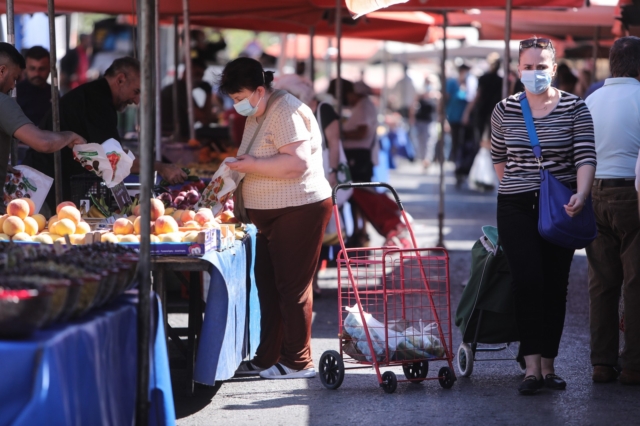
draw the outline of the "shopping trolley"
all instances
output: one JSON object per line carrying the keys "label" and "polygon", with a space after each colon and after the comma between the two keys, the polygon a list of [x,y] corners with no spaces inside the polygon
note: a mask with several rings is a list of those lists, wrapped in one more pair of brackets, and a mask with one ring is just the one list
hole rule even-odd
{"label": "shopping trolley", "polygon": [[[339,351],[331,350],[324,352],[319,362],[319,373],[322,384],[329,389],[336,389],[341,386],[346,370],[366,368],[373,368],[380,386],[388,393],[394,393],[398,382],[420,383],[425,380],[438,380],[442,388],[451,388],[456,380],[453,366],[449,276],[449,259],[447,251],[442,248],[417,248],[416,239],[397,192],[387,183],[352,183],[335,186],[332,196],[335,216],[341,248],[337,258],[338,272]],[[352,187],[361,188],[385,187],[392,193],[403,217],[414,248],[384,247],[346,248],[340,227],[339,211],[336,202],[336,191]],[[441,368],[436,376],[428,377],[429,363],[445,360],[446,365]],[[393,371],[380,372],[380,367],[401,366],[406,380],[399,380]]]}

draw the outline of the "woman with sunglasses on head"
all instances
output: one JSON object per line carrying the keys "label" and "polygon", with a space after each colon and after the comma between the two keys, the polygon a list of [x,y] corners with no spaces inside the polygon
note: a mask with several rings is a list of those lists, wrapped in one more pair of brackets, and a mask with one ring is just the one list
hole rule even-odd
{"label": "woman with sunglasses on head", "polygon": [[[596,163],[593,122],[588,109],[579,97],[552,87],[551,82],[556,72],[555,51],[550,39],[534,38],[520,42],[518,72],[526,91],[508,97],[496,105],[492,117],[492,153],[495,169],[500,181],[498,196],[497,220],[500,239],[511,270],[513,282],[514,308],[520,339],[520,353],[526,364],[525,378],[518,388],[519,394],[528,395],[536,393],[540,388],[565,389],[567,383],[555,373],[554,362],[557,355],[564,324],[569,273],[574,251],[551,243],[543,239],[538,231],[540,183],[540,167],[544,167],[560,181],[576,192],[566,202],[565,211],[571,217],[580,213],[590,192],[594,176]],[[542,152],[542,160],[539,164],[533,151],[520,102],[525,95],[528,101]]]}

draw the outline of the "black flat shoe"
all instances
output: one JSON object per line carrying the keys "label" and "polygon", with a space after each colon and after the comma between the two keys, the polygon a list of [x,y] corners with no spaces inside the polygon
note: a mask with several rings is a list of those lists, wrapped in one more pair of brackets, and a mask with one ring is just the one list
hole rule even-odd
{"label": "black flat shoe", "polygon": [[527,376],[519,386],[518,389],[519,394],[524,395],[532,395],[536,393],[539,389],[543,387],[544,383],[544,379],[538,379],[533,375],[529,375],[531,376]]}
{"label": "black flat shoe", "polygon": [[564,390],[566,387],[566,382],[561,378],[555,374],[551,373],[546,375],[544,379],[544,383],[545,387],[556,390]]}

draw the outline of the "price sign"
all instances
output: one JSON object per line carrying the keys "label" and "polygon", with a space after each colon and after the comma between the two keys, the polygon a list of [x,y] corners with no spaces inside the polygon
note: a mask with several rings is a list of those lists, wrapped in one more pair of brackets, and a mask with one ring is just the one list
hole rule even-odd
{"label": "price sign", "polygon": [[127,206],[131,204],[132,200],[125,186],[124,182],[122,182],[117,185],[111,188],[112,193],[121,211]]}

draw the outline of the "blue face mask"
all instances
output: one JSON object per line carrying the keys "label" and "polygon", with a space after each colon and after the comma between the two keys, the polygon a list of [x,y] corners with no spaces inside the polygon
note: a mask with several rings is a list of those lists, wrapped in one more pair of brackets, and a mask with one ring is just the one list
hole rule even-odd
{"label": "blue face mask", "polygon": [[255,106],[252,106],[249,100],[255,93],[255,90],[250,96],[233,105],[238,114],[245,116],[251,116],[256,114],[257,110],[262,98],[258,102]]}
{"label": "blue face mask", "polygon": [[521,80],[526,89],[533,94],[540,94],[544,92],[550,87],[552,79],[551,73],[547,71],[543,70],[522,70],[521,73]]}

